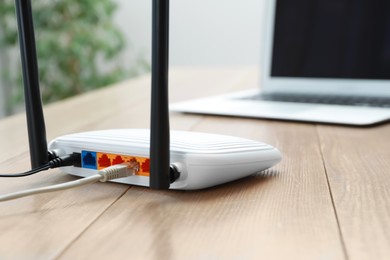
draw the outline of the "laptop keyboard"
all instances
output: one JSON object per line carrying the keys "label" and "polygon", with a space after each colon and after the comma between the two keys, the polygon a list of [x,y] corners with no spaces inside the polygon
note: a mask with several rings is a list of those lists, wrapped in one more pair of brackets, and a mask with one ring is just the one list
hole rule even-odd
{"label": "laptop keyboard", "polygon": [[243,99],[250,100],[275,101],[284,102],[304,103],[319,104],[342,105],[353,106],[381,107],[386,108],[390,108],[390,98],[386,97],[368,97],[346,96],[322,95],[312,95],[282,94],[261,94],[245,98]]}

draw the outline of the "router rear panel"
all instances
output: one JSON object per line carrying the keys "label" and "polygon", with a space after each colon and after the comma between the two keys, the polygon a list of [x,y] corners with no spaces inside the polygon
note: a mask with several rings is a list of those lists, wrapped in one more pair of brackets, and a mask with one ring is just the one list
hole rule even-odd
{"label": "router rear panel", "polygon": [[[281,157],[278,150],[269,145],[254,141],[235,137],[189,132],[171,131],[171,137],[170,162],[180,168],[180,177],[171,185],[170,189],[181,189],[190,190],[207,188],[248,176],[270,167],[280,161]],[[109,166],[126,162],[135,162],[139,164],[140,171],[137,175],[115,180],[115,182],[149,187],[150,164],[149,155],[149,130],[143,129],[123,129],[121,130],[112,130],[88,132],[63,136],[52,141],[49,146],[49,150],[58,149],[68,153],[81,153],[82,159],[82,167],[65,167],[63,171],[78,176],[87,177]]]}

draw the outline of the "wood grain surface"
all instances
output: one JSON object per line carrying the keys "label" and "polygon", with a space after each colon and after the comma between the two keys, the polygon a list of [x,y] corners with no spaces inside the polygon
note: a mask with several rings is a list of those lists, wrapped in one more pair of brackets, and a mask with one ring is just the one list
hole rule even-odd
{"label": "wood grain surface", "polygon": [[[99,183],[70,190],[38,195],[7,202],[0,203],[0,259],[390,259],[390,253],[390,123],[368,128],[359,128],[225,117],[194,115],[175,113],[171,117],[171,129],[228,134],[266,142],[279,148],[283,155],[282,162],[269,170],[235,182],[200,191],[155,191],[140,187],[109,183]],[[47,106],[45,110],[48,139],[59,135],[81,131],[116,128],[149,128],[150,75],[145,76]],[[255,68],[206,69],[176,68],[170,74],[170,100],[176,101],[256,87],[258,74]],[[29,162],[25,118],[20,114],[0,121],[0,171],[13,173],[29,169]],[[0,194],[69,181],[78,178],[53,170],[21,179],[0,179]]]}

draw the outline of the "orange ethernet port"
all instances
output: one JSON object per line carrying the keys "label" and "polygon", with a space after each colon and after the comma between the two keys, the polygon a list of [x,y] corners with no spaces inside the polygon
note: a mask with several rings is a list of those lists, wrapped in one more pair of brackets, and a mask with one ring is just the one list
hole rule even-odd
{"label": "orange ethernet port", "polygon": [[112,165],[111,163],[111,159],[109,158],[107,154],[103,153],[98,153],[98,169],[100,169],[108,167]]}
{"label": "orange ethernet port", "polygon": [[120,164],[125,162],[122,157],[123,156],[118,155],[113,159],[112,164],[113,165]]}

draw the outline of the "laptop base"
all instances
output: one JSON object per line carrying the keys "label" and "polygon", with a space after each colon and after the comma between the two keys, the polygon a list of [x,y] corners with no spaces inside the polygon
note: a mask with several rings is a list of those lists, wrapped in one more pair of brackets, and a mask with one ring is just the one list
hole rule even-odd
{"label": "laptop base", "polygon": [[347,105],[323,104],[302,103],[258,100],[250,100],[248,97],[259,95],[259,89],[253,89],[240,92],[205,98],[187,101],[170,105],[170,111],[202,114],[232,116],[269,119],[286,120],[306,122],[311,122],[348,125],[361,126],[366,126],[388,121],[390,118],[390,108],[386,107],[351,106]]}

